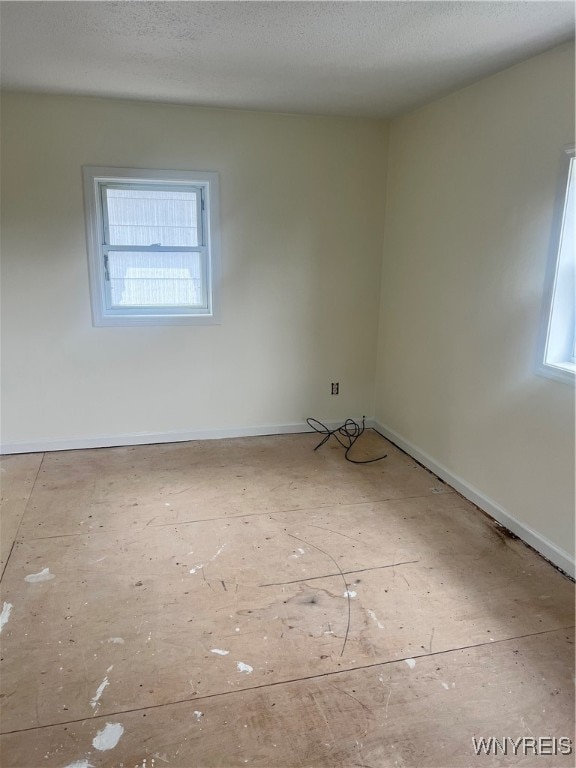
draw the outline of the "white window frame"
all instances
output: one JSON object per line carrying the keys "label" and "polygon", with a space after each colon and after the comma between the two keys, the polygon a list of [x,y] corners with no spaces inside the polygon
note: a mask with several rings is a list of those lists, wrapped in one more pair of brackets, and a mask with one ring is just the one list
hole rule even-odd
{"label": "white window frame", "polygon": [[[564,243],[566,213],[569,205],[569,181],[571,164],[576,163],[575,145],[566,146],[562,156],[561,169],[553,222],[550,249],[545,281],[540,332],[538,347],[537,374],[572,385],[576,385],[576,363],[574,356],[575,334],[574,330],[576,257]],[[562,321],[569,324],[568,332],[563,334],[565,338],[560,344],[557,343],[555,326],[558,322],[559,313],[562,313]],[[565,277],[558,279],[561,269]],[[576,189],[572,189],[572,194],[576,199]]]}
{"label": "white window frame", "polygon": [[[218,324],[220,320],[219,288],[220,281],[219,194],[218,173],[209,172],[138,169],[84,166],[83,170],[89,275],[93,326],[196,325]],[[109,249],[106,236],[105,207],[102,201],[102,191],[105,186],[110,185],[150,185],[157,188],[197,188],[201,193],[198,198],[203,204],[199,212],[203,236],[197,250],[202,251],[205,273],[206,307],[138,307],[112,308],[107,277],[107,253]],[[161,252],[179,250],[173,247],[139,246],[138,251]]]}

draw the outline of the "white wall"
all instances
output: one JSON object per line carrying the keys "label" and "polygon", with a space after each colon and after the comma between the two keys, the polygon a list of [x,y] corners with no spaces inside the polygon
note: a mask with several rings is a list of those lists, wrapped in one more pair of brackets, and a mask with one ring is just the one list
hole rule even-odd
{"label": "white wall", "polygon": [[[386,127],[379,121],[265,114],[110,100],[5,93],[2,106],[2,279],[3,301],[2,354],[2,443],[51,448],[57,439],[88,443],[88,438],[146,432],[221,430],[299,423],[309,416],[335,420],[372,413],[384,198]],[[91,325],[81,175],[82,164],[218,171],[220,175],[223,273],[222,325],[209,327],[95,328]],[[330,382],[340,381],[340,396],[330,396]]]}
{"label": "white wall", "polygon": [[376,400],[376,419],[408,444],[480,494],[486,508],[518,522],[523,535],[530,530],[560,552],[557,562],[574,556],[574,388],[535,375],[535,356],[554,202],[562,148],[574,138],[574,49],[565,45],[462,90],[391,123]]}

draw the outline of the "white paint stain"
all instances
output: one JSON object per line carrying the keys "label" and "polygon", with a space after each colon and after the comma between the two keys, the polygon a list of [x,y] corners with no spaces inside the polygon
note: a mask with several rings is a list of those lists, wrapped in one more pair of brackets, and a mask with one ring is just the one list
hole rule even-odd
{"label": "white paint stain", "polygon": [[93,709],[95,709],[105,689],[109,684],[108,676],[106,676],[98,688],[95,695],[91,700],[91,705]]}
{"label": "white paint stain", "polygon": [[64,767],[67,768],[94,768],[93,764],[88,762],[88,760],[84,759],[80,760],[78,760]]}
{"label": "white paint stain", "polygon": [[125,640],[121,637],[112,637],[107,640],[108,643],[119,644],[124,644]]}
{"label": "white paint stain", "polygon": [[346,590],[343,594],[343,596],[348,598],[352,598],[352,599],[357,597],[357,592],[353,590]]}
{"label": "white paint stain", "polygon": [[384,625],[381,623],[376,615],[373,610],[367,608],[367,612],[370,617],[377,625],[379,629],[385,629]]}
{"label": "white paint stain", "polygon": [[[389,718],[388,717],[388,711],[390,700],[392,693],[392,687],[389,687],[389,691],[386,703],[385,712],[385,719]],[[379,680],[384,686],[388,687],[388,685],[383,676],[384,675],[379,675]]]}
{"label": "white paint stain", "polygon": [[292,555],[290,556],[293,558],[298,558],[305,554],[305,550],[302,548],[298,548],[294,551],[296,552]]}
{"label": "white paint stain", "polygon": [[198,571],[202,569],[209,563],[216,559],[227,545],[226,543],[221,546],[213,556],[205,563],[201,563],[195,566],[189,570],[190,574],[194,574]]}
{"label": "white paint stain", "polygon": [[29,583],[36,583],[48,581],[54,579],[55,575],[50,573],[49,568],[43,568],[40,572],[26,576],[24,580]]}
{"label": "white paint stain", "polygon": [[4,626],[8,623],[11,613],[13,606],[13,604],[4,601],[2,610],[0,614],[0,633]]}
{"label": "white paint stain", "polygon": [[228,650],[224,650],[216,648],[212,649],[211,648],[211,653],[217,654],[218,655],[225,656],[229,654],[230,653]]}
{"label": "white paint stain", "polygon": [[409,659],[405,659],[405,663],[412,669],[416,666],[416,661],[412,658],[407,658]]}
{"label": "white paint stain", "polygon": [[94,748],[100,751],[106,751],[114,748],[118,743],[124,731],[124,727],[119,723],[106,723],[105,727],[102,730],[98,731],[92,742]]}
{"label": "white paint stain", "polygon": [[249,674],[253,672],[253,667],[243,662],[238,662],[237,664],[237,668],[239,672]]}
{"label": "white paint stain", "polygon": [[193,713],[197,721],[199,722],[203,716],[203,713],[200,711],[194,711]]}
{"label": "white paint stain", "polygon": [[525,717],[520,717],[520,721],[523,729],[526,730],[534,737],[535,735],[531,728],[529,727],[524,718]]}
{"label": "white paint stain", "polygon": [[449,685],[447,683],[443,682],[442,681],[442,686],[447,690],[449,690]]}

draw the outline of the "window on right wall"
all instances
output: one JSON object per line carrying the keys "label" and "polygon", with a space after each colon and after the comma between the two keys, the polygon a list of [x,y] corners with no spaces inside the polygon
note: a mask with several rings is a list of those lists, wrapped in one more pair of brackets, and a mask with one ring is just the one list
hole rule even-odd
{"label": "window on right wall", "polygon": [[576,170],[575,147],[571,146],[565,150],[561,178],[561,184],[555,216],[550,258],[547,272],[540,344],[538,372],[545,376],[572,384],[576,383],[576,265],[575,242]]}

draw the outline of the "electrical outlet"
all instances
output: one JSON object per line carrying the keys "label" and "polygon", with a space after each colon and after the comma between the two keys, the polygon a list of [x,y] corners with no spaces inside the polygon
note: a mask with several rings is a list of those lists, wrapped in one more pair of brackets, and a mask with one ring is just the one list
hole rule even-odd
{"label": "electrical outlet", "polygon": [[338,395],[339,393],[339,382],[333,382],[331,385],[331,394],[334,395]]}

